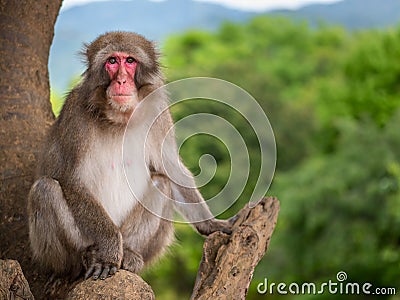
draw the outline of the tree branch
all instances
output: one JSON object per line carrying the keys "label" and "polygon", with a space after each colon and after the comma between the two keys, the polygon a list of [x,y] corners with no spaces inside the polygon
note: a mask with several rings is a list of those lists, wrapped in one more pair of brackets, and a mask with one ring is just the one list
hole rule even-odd
{"label": "tree branch", "polygon": [[198,272],[191,300],[210,299],[245,299],[254,269],[266,251],[277,220],[279,209],[279,202],[276,198],[271,197],[264,198],[254,206],[250,204],[245,207],[238,213],[238,217],[233,226],[232,236],[219,232],[214,233],[207,238],[203,247],[203,257]]}

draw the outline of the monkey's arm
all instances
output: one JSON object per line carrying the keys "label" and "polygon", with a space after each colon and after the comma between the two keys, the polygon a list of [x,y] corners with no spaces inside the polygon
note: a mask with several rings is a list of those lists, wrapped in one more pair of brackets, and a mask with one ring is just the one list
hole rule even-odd
{"label": "monkey's arm", "polygon": [[150,171],[164,176],[169,180],[171,187],[172,197],[175,201],[175,208],[183,217],[195,227],[200,234],[204,235],[208,235],[216,231],[221,231],[227,233],[231,233],[232,222],[228,220],[219,220],[215,219],[195,184],[192,173],[183,164],[179,155],[173,131],[173,125],[172,118],[168,110],[164,110],[159,116],[150,135],[154,145],[161,142],[163,143],[156,147],[161,149],[160,158],[153,159],[152,170]]}
{"label": "monkey's arm", "polygon": [[[154,170],[155,172],[163,174],[169,181],[171,186],[172,196],[175,208],[185,219],[193,225],[200,234],[204,235],[208,235],[216,231],[221,231],[230,234],[231,232],[232,223],[228,220],[219,220],[214,218],[208,206],[195,184],[192,173],[184,166],[177,152],[172,151],[169,155],[164,156],[165,160],[161,171]],[[168,149],[174,149],[173,145]]]}
{"label": "monkey's arm", "polygon": [[84,185],[76,180],[70,180],[60,180],[60,184],[63,191],[64,197],[78,227],[91,244],[87,249],[83,249],[83,259],[86,270],[85,279],[91,276],[95,279],[99,277],[104,280],[108,275],[112,275],[120,268],[123,253],[122,246],[122,237],[118,227],[112,221],[104,209]]}
{"label": "monkey's arm", "polygon": [[181,164],[180,171],[185,168],[185,179],[183,183],[179,184],[175,182],[171,182],[172,191],[172,195],[175,201],[175,206],[185,219],[193,225],[200,234],[204,235],[208,235],[216,231],[221,231],[230,234],[232,225],[229,220],[221,220],[215,219],[199,191],[195,186],[195,183],[189,170]]}

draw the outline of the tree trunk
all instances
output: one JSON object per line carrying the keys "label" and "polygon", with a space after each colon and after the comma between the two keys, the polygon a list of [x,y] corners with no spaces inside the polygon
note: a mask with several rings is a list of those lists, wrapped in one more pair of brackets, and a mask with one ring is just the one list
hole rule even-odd
{"label": "tree trunk", "polygon": [[46,128],[53,120],[49,99],[48,59],[50,47],[54,33],[54,26],[61,4],[62,0],[21,1],[13,0],[0,0],[0,66],[1,70],[0,85],[0,181],[0,258],[11,258],[19,260],[30,282],[32,288],[36,285],[31,282],[35,277],[32,273],[28,237],[26,210],[26,202],[27,194],[32,183],[36,159]]}

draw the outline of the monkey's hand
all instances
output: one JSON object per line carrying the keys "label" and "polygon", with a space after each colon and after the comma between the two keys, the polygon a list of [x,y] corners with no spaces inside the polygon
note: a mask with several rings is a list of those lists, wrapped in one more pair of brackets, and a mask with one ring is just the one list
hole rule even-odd
{"label": "monkey's hand", "polygon": [[140,272],[144,265],[143,257],[137,252],[133,250],[128,247],[124,247],[124,252],[123,257],[122,264],[121,268],[129,271],[136,274]]}
{"label": "monkey's hand", "polygon": [[91,276],[95,281],[99,278],[103,280],[109,276],[114,275],[121,266],[122,254],[122,247],[104,247],[102,248],[96,245],[90,245],[84,252],[82,256],[83,261],[86,271],[84,278],[87,279]]}
{"label": "monkey's hand", "polygon": [[194,225],[199,233],[202,235],[208,236],[210,234],[214,232],[219,231],[223,232],[227,234],[231,234],[232,232],[232,226],[235,220],[231,219],[227,220],[223,220],[213,219],[202,222],[196,223]]}

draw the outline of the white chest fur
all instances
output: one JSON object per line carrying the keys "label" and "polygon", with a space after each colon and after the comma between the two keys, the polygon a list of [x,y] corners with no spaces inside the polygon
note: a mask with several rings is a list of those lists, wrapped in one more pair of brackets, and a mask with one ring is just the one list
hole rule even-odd
{"label": "white chest fur", "polygon": [[111,136],[105,137],[100,135],[92,140],[86,155],[79,169],[79,173],[80,177],[83,182],[105,209],[113,221],[117,226],[121,226],[124,220],[128,215],[131,210],[144,196],[149,185],[150,179],[146,165],[143,150],[143,145],[144,141],[141,140],[140,135],[133,132],[129,135],[134,137],[129,139],[124,142],[123,136]]}

